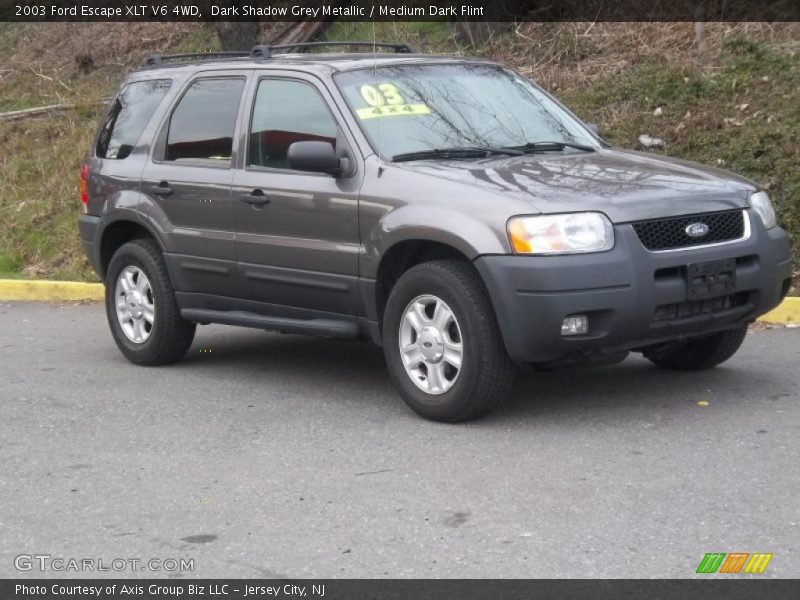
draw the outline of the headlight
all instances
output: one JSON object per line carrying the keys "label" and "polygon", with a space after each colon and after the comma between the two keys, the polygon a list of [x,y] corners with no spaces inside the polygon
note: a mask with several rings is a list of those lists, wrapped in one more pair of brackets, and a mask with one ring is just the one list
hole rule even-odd
{"label": "headlight", "polygon": [[759,216],[766,229],[770,229],[777,226],[776,216],[772,205],[766,192],[760,191],[751,195],[749,199],[750,206],[752,207]]}
{"label": "headlight", "polygon": [[522,254],[564,254],[598,252],[611,249],[614,245],[614,236],[612,224],[604,214],[593,212],[520,217],[513,218],[508,223],[508,233],[514,252]]}

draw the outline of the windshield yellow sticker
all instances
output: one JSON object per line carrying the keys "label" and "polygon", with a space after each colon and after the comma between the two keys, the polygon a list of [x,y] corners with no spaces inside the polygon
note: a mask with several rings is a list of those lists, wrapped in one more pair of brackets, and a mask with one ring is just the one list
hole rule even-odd
{"label": "windshield yellow sticker", "polygon": [[390,83],[382,83],[375,85],[363,85],[360,89],[361,96],[369,106],[356,111],[359,118],[363,120],[377,117],[410,115],[431,114],[426,104],[407,104],[395,85]]}
{"label": "windshield yellow sticker", "polygon": [[368,107],[356,110],[359,119],[363,120],[380,117],[411,115],[417,115],[430,114],[429,108],[424,104],[404,104],[400,105],[396,105],[377,107]]}
{"label": "windshield yellow sticker", "polygon": [[389,83],[382,83],[375,86],[371,85],[363,85],[360,89],[361,97],[371,106],[382,106],[386,104],[393,105],[400,105],[405,104],[405,101],[398,91],[396,85]]}

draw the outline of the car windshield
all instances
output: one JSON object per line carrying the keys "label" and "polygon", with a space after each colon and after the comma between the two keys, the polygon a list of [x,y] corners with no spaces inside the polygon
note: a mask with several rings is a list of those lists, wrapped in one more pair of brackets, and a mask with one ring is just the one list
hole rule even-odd
{"label": "car windshield", "polygon": [[[470,64],[439,64],[418,66],[386,66],[340,73],[334,79],[375,150],[385,158],[456,148],[533,148],[532,144],[539,142],[563,142],[596,148],[599,143],[580,123],[537,87],[513,71],[492,65]],[[563,151],[575,151],[574,147],[564,146],[557,149]]]}

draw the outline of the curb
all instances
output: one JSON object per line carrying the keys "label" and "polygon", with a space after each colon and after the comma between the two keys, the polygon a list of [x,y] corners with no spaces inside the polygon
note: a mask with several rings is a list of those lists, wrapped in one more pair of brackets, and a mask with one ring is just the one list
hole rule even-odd
{"label": "curb", "polygon": [[759,321],[781,324],[800,324],[800,297],[786,297],[779,306],[759,318]]}
{"label": "curb", "polygon": [[[104,301],[104,284],[96,283],[61,281],[0,279],[0,300],[35,301]],[[759,321],[781,324],[800,324],[800,297],[787,297],[780,305],[768,313],[759,318]]]}
{"label": "curb", "polygon": [[45,301],[78,301],[93,300],[102,301],[104,297],[104,286],[99,283],[91,283],[64,281],[30,280],[0,279],[0,300]]}

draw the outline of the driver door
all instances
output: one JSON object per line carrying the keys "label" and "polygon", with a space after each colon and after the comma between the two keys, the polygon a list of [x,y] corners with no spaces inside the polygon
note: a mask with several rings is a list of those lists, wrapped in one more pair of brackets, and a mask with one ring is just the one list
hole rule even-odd
{"label": "driver door", "polygon": [[[251,91],[250,119],[242,150],[245,154],[245,166],[235,173],[232,194],[236,242],[237,267],[245,298],[270,305],[265,311],[280,312],[280,306],[341,314],[357,314],[360,303],[357,289],[359,242],[358,217],[358,196],[362,178],[362,169],[353,158],[354,145],[343,132],[330,95],[314,78],[305,78],[293,73],[289,76],[271,75],[255,79]],[[307,140],[330,142],[340,155],[349,157],[353,172],[339,177],[293,170],[285,159],[291,143]]]}

